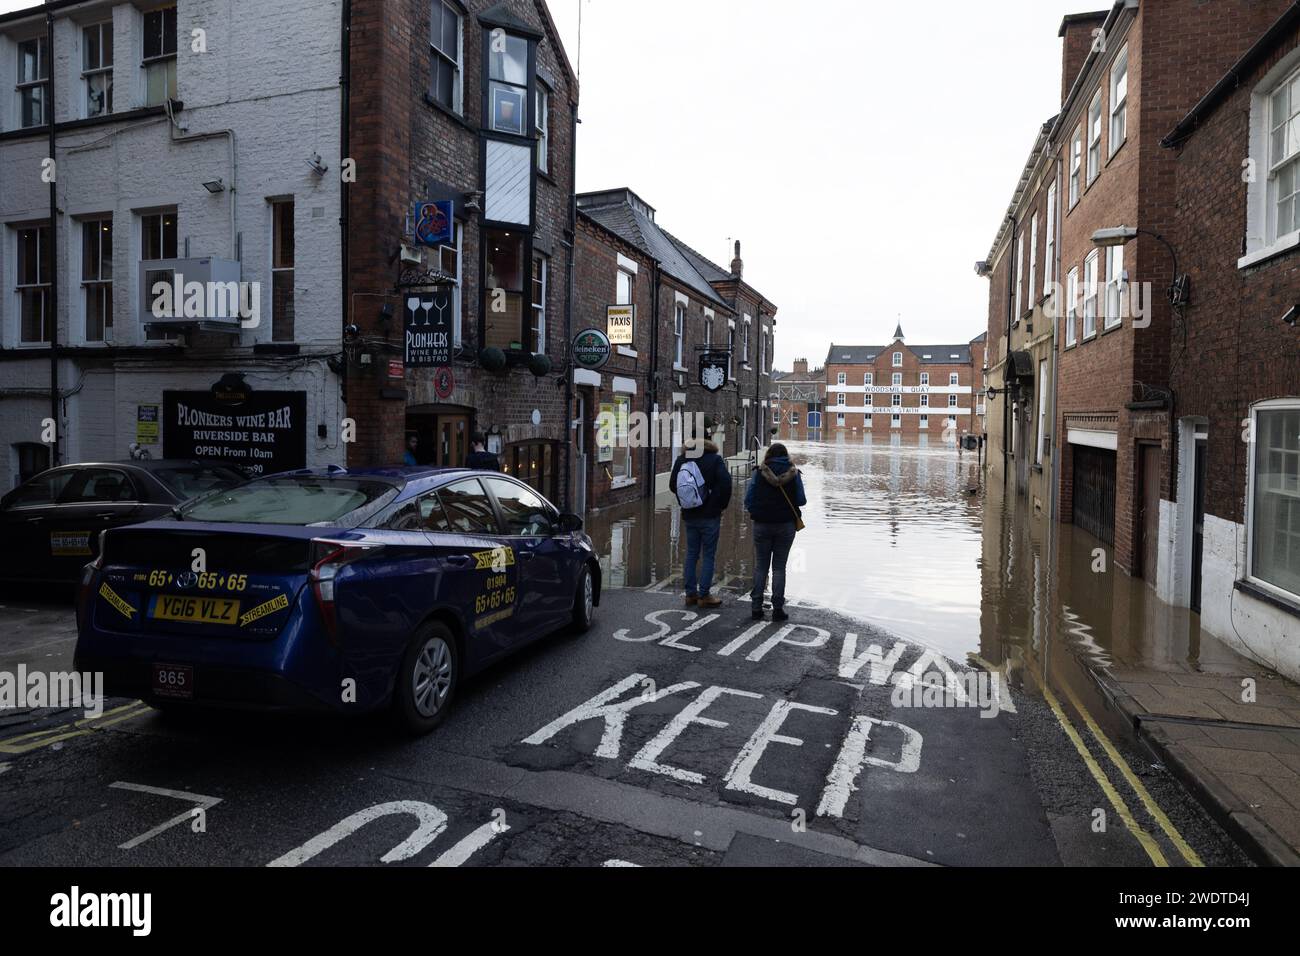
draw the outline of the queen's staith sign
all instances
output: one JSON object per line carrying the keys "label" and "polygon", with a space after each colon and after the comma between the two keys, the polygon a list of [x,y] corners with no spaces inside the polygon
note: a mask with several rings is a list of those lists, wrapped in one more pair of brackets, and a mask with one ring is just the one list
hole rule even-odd
{"label": "queen's staith sign", "polygon": [[198,459],[221,462],[246,469],[255,476],[299,469],[306,466],[306,392],[250,392],[237,403],[226,402],[212,392],[190,392],[168,391],[163,393],[163,457],[171,459]]}

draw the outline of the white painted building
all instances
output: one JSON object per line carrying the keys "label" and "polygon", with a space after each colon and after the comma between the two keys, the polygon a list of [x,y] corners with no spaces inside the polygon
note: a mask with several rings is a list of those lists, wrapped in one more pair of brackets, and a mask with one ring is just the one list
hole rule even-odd
{"label": "white painted building", "polygon": [[[316,465],[343,461],[339,422],[345,415],[338,378],[326,360],[341,351],[341,0],[179,0],[175,3],[56,0],[43,6],[0,16],[0,492],[51,461],[46,422],[52,415],[52,357],[57,354],[59,461],[124,459],[137,442],[155,458],[192,453],[195,440],[236,447],[236,457],[261,442],[267,459]],[[157,273],[219,278],[224,265],[229,277],[248,284],[247,321],[222,320],[205,311],[205,323],[151,329]],[[221,432],[177,431],[164,448],[179,407],[206,409],[215,381],[241,373],[253,396],[294,395],[291,415],[256,433],[200,416],[191,419]],[[52,165],[46,111],[52,105],[56,124]],[[56,247],[57,267],[51,276],[45,259],[50,242]],[[54,173],[57,209],[51,214],[49,174]]]}

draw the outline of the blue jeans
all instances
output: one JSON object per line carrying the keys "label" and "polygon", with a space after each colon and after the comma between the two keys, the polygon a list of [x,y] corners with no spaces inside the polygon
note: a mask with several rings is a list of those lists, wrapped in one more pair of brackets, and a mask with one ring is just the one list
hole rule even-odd
{"label": "blue jeans", "polygon": [[[714,575],[716,554],[720,533],[721,518],[686,521],[687,551],[684,574],[685,591],[689,595],[709,597]],[[697,561],[701,564],[697,580]]]}
{"label": "blue jeans", "polygon": [[774,610],[784,609],[787,560],[796,537],[796,524],[792,521],[778,524],[754,523],[753,533],[755,552],[754,581],[751,597],[754,612],[761,610],[770,566],[772,582],[772,602]]}

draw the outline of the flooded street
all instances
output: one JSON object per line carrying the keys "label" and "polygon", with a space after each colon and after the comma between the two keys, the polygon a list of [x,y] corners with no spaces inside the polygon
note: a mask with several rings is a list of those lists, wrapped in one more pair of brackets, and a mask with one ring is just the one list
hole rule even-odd
{"label": "flooded street", "polygon": [[[1054,529],[996,481],[987,484],[977,455],[940,444],[934,442],[789,443],[791,454],[803,472],[809,503],[803,514],[807,524],[791,554],[787,590],[792,605],[825,607],[964,662],[974,655],[1014,675],[1029,670],[1092,694],[1085,667],[1142,666],[1192,673],[1235,673],[1242,660],[1199,627],[1199,616],[1164,604],[1146,584],[1114,568],[1109,549],[1081,529],[1059,524]],[[685,545],[678,507],[670,494],[656,500],[593,515],[588,524],[611,587],[680,591]],[[752,562],[749,521],[743,510],[743,478],[737,473],[735,498],[724,518],[716,574],[721,590],[742,597],[749,591]],[[1048,533],[1056,534],[1057,572],[1050,570]]]}

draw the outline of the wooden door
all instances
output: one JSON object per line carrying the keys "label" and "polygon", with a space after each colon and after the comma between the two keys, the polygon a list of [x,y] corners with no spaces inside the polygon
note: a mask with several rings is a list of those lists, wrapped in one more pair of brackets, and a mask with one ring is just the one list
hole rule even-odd
{"label": "wooden door", "polygon": [[465,415],[439,415],[437,419],[437,439],[434,465],[438,467],[455,468],[464,467],[469,453],[469,418]]}

